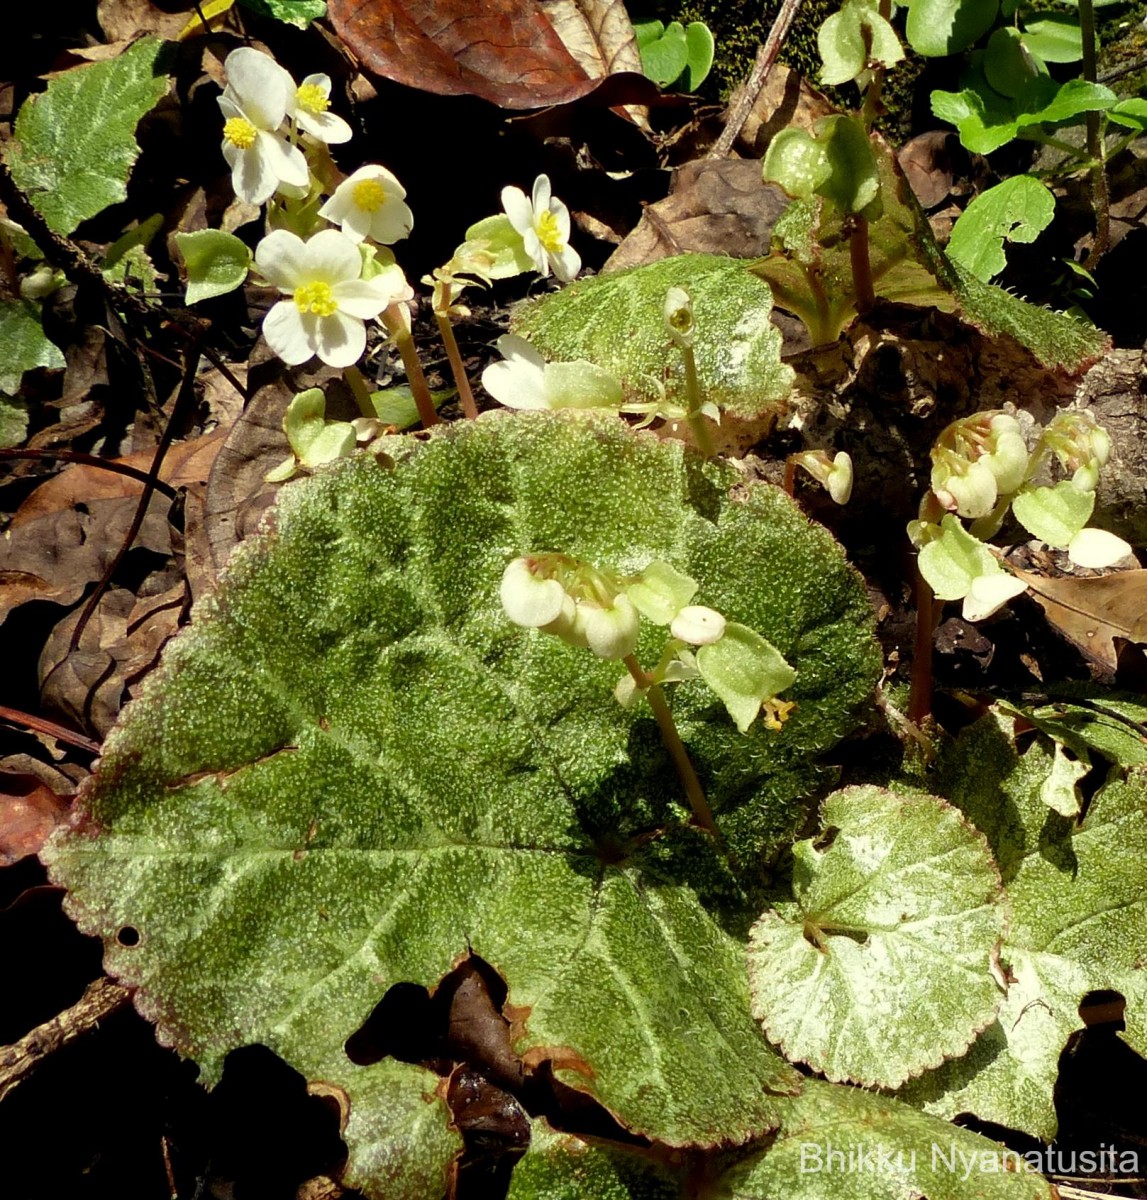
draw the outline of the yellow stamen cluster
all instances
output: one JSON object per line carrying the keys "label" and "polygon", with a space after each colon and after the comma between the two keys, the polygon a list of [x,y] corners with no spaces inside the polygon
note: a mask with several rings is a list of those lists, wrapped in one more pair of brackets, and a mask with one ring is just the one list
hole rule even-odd
{"label": "yellow stamen cluster", "polygon": [[791,712],[796,707],[795,702],[774,699],[764,701],[762,705],[762,721],[766,729],[778,732],[783,726]]}
{"label": "yellow stamen cluster", "polygon": [[371,178],[361,180],[355,184],[352,190],[353,201],[357,208],[370,213],[378,211],[386,200],[386,193],[382,184],[376,179]]}
{"label": "yellow stamen cluster", "polygon": [[294,293],[294,300],[300,312],[313,314],[322,317],[329,317],[338,311],[338,304],[333,295],[330,285],[321,281],[316,281],[297,288]]}
{"label": "yellow stamen cluster", "polygon": [[312,114],[318,115],[328,110],[330,106],[330,101],[324,90],[318,84],[304,84],[297,87],[296,97],[299,107]]}
{"label": "yellow stamen cluster", "polygon": [[223,133],[225,140],[241,150],[248,150],[255,144],[258,130],[250,121],[243,117],[232,117],[225,122]]}
{"label": "yellow stamen cluster", "polygon": [[538,215],[535,222],[535,231],[543,248],[549,252],[557,253],[561,248],[563,243],[556,219],[553,213],[547,209]]}

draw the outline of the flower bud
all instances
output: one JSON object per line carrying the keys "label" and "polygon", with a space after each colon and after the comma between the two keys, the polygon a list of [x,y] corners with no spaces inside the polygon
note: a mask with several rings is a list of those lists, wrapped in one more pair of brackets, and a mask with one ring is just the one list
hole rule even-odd
{"label": "flower bud", "polygon": [[845,452],[838,452],[833,459],[832,465],[825,482],[825,486],[832,500],[839,505],[846,505],[850,499],[853,483],[853,465],[850,456]]}
{"label": "flower bud", "polygon": [[528,558],[517,558],[509,563],[504,571],[500,588],[500,597],[503,608],[510,620],[523,627],[538,628],[549,626],[561,618],[567,595],[561,584],[554,579],[541,579],[534,575]]}
{"label": "flower bud", "polygon": [[976,518],[984,516],[991,512],[997,499],[998,489],[995,475],[982,459],[970,463],[965,460],[957,460],[934,464],[931,479],[932,489],[945,506],[956,511],[961,517]]}
{"label": "flower bud", "polygon": [[722,614],[708,607],[699,605],[690,605],[681,609],[671,622],[670,631],[674,637],[693,645],[701,646],[711,644],[719,640],[725,632],[726,620]]}
{"label": "flower bud", "polygon": [[694,339],[694,318],[691,298],[684,288],[671,287],[666,294],[663,313],[665,326],[670,336],[677,345],[683,348],[692,347]]}
{"label": "flower bud", "polygon": [[610,607],[603,607],[591,601],[578,602],[573,631],[574,636],[582,638],[585,645],[599,657],[606,659],[622,659],[635,651],[639,632],[639,619],[636,609],[625,595],[618,595]]}

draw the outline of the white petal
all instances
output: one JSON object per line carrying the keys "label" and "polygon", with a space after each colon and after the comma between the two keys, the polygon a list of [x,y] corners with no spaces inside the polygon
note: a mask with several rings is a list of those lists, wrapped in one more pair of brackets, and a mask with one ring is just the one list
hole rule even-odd
{"label": "white petal", "polygon": [[298,124],[308,133],[320,141],[328,145],[341,144],[350,141],[354,133],[350,126],[342,117],[330,112],[314,114],[299,110],[295,115]]}
{"label": "white petal", "polygon": [[526,628],[536,628],[550,624],[561,616],[567,596],[561,584],[556,580],[539,579],[531,572],[527,559],[519,558],[509,563],[504,571],[500,586],[500,598],[504,610],[511,621]]}
{"label": "white petal", "polygon": [[341,228],[344,234],[356,243],[362,242],[370,233],[373,214],[354,206],[352,202],[348,207],[340,223]]}
{"label": "white petal", "polygon": [[385,192],[388,197],[405,198],[407,192],[396,176],[384,167],[378,164],[365,164],[348,177],[347,183],[353,183],[368,179],[373,179],[382,183]]}
{"label": "white petal", "polygon": [[280,125],[290,106],[295,90],[295,85],[290,75],[269,56],[248,47],[240,47],[228,55],[224,65],[230,89],[243,112],[259,129],[274,130]]}
{"label": "white petal", "polygon": [[495,344],[497,350],[505,359],[515,362],[520,362],[534,368],[540,375],[545,369],[545,360],[541,353],[526,339],[518,335],[510,334],[504,334],[498,338]]}
{"label": "white petal", "polygon": [[550,266],[548,255],[535,230],[531,227],[522,234],[524,251],[533,263],[537,271],[543,278],[549,276]]}
{"label": "white petal", "polygon": [[336,312],[330,316],[320,317],[309,314],[304,315],[304,325],[311,321],[315,322],[314,335],[317,354],[324,363],[331,367],[342,368],[354,365],[362,356],[365,349],[366,339],[364,324],[361,320],[341,312]]}
{"label": "white petal", "polygon": [[566,243],[558,253],[549,253],[548,258],[553,267],[556,278],[562,282],[569,282],[576,277],[581,267],[580,255],[570,246]]}
{"label": "white petal", "polygon": [[320,208],[319,215],[330,222],[341,225],[347,214],[355,208],[350,189],[346,186],[349,181],[345,181],[337,187],[332,195]]}
{"label": "white petal", "polygon": [[1108,531],[1095,528],[1084,528],[1072,539],[1067,549],[1068,556],[1071,562],[1078,566],[1094,569],[1099,569],[1113,565],[1132,553],[1132,549],[1129,543]]}
{"label": "white petal", "polygon": [[549,209],[555,220],[555,225],[561,241],[564,243],[568,242],[571,230],[571,220],[568,207],[561,200],[554,198],[549,201]]}
{"label": "white petal", "polygon": [[512,225],[516,231],[524,236],[528,232],[533,232],[534,220],[534,211],[532,206],[522,190],[516,187],[507,187],[502,190],[501,197],[503,207]]}
{"label": "white petal", "polygon": [[970,590],[963,600],[962,613],[964,619],[968,621],[977,621],[982,620],[993,614],[1011,599],[1026,591],[1026,585],[1014,576],[1002,573],[976,577],[973,581]]}
{"label": "white petal", "polygon": [[543,212],[550,207],[551,193],[551,185],[547,174],[541,174],[536,179],[532,191],[532,205],[535,216]]}
{"label": "white petal", "polygon": [[[248,150],[235,149],[235,155],[231,161],[233,189],[238,197],[250,204],[258,206],[266,202],[274,193],[280,181],[279,177],[266,155],[261,137],[270,135],[260,135]],[[224,156],[230,158],[225,147]]]}
{"label": "white petal", "polygon": [[383,275],[367,280],[350,280],[335,285],[332,289],[332,295],[338,304],[339,310],[361,320],[373,319],[394,300],[395,296],[389,281]]}
{"label": "white petal", "polygon": [[305,243],[295,234],[287,230],[280,229],[272,232],[262,239],[256,248],[255,263],[259,271],[272,285],[289,292],[304,283]]}
{"label": "white petal", "polygon": [[272,351],[289,365],[300,365],[313,357],[315,351],[304,324],[302,315],[293,301],[285,300],[278,303],[270,310],[263,322],[263,334]]}
{"label": "white petal", "polygon": [[278,181],[300,187],[305,187],[309,184],[310,176],[305,156],[299,148],[291,145],[279,135],[260,131],[257,136],[256,146],[265,157],[268,166],[275,174]]}
{"label": "white petal", "polygon": [[374,240],[386,246],[409,236],[413,226],[413,215],[409,207],[399,198],[392,199],[388,198],[380,209],[372,215],[370,231]]}
{"label": "white petal", "polygon": [[576,624],[594,655],[607,659],[621,659],[635,651],[639,633],[639,619],[636,609],[625,595],[619,595],[610,609],[587,603],[578,603]]}
{"label": "white petal", "polygon": [[495,400],[509,408],[539,410],[548,408],[543,373],[521,362],[507,361],[486,366],[481,378],[482,386]]}
{"label": "white petal", "polygon": [[339,230],[327,229],[315,234],[307,241],[305,249],[305,271],[308,281],[320,281],[333,284],[359,279],[362,269],[362,258],[355,241]]}
{"label": "white petal", "polygon": [[230,90],[225,90],[216,100],[225,120],[244,116],[243,112],[235,101],[235,96],[228,91]]}

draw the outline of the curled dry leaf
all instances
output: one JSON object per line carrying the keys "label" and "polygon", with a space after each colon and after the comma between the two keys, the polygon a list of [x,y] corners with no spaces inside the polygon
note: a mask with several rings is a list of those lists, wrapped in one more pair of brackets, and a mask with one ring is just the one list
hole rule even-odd
{"label": "curled dry leaf", "polygon": [[1147,644],[1147,569],[1114,572],[1100,577],[1082,578],[1049,578],[1017,570],[1016,575],[1027,584],[1032,597],[1043,609],[1049,621],[1087,656],[1113,672],[1117,669],[1118,661],[1114,638],[1120,638],[1140,645]]}
{"label": "curled dry leaf", "polygon": [[0,867],[9,866],[27,856],[36,854],[68,809],[75,786],[67,776],[44,763],[27,755],[12,755],[0,764]]}
{"label": "curled dry leaf", "polygon": [[[608,86],[608,103],[643,103],[655,96],[657,88],[642,76],[630,73],[625,47],[618,37],[617,5],[590,2],[577,5],[581,15],[569,12],[573,4],[559,4],[561,28],[570,30],[572,53],[536,0],[330,0],[329,15],[338,35],[370,71],[412,87],[444,95],[472,94],[509,109],[536,108],[573,101],[599,88],[607,78],[606,65],[612,70],[625,63],[625,72]],[[602,68],[592,77],[585,68],[596,61]]]}

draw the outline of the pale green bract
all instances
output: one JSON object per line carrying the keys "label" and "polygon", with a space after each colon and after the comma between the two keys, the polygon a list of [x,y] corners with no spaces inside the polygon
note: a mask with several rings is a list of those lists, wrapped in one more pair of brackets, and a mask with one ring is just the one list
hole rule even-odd
{"label": "pale green bract", "polygon": [[1012,510],[1017,519],[1035,537],[1055,547],[1065,548],[1086,525],[1092,514],[1095,503],[1095,491],[1082,491],[1076,488],[1070,480],[1064,480],[1052,487],[1038,487],[1019,492],[1012,500]]}
{"label": "pale green bract", "polygon": [[1004,994],[992,972],[992,960],[1007,923],[1000,877],[985,840],[949,805],[931,796],[903,797],[871,786],[847,788],[826,799],[821,814],[827,849],[817,840],[800,841],[794,848],[793,902],[765,912],[750,932],[749,965],[754,1014],[789,1058],[805,1062],[832,1080],[893,1087],[964,1051],[995,1016]]}
{"label": "pale green bract", "polygon": [[1041,738],[1017,755],[1013,721],[993,711],[964,732],[940,759],[939,778],[932,780],[987,837],[1002,872],[1013,917],[999,958],[1013,980],[998,1017],[963,1056],[901,1089],[903,1098],[945,1118],[964,1112],[1051,1141],[1057,1128],[1052,1098],[1060,1054],[1070,1033],[1081,1026],[1076,1008],[1087,990],[1113,987],[1127,998],[1127,1041],[1142,1054],[1147,1046],[1147,845],[1147,774],[1142,767],[1130,771],[1125,781],[1111,781],[1092,798],[1082,823],[1049,812],[1045,792],[1057,769],[1053,751]]}
{"label": "pale green bract", "polygon": [[57,234],[68,235],[83,221],[126,197],[126,182],[139,151],[134,135],[138,122],[167,92],[168,78],[156,70],[163,43],[152,37],[136,42],[116,58],[70,71],[51,81],[46,91],[27,100],[19,111],[7,158],[14,180]]}
{"label": "pale green bract", "polygon": [[[523,1017],[517,1050],[543,1060],[562,1047],[554,1074],[603,1103],[625,1126],[671,1145],[737,1144],[777,1126],[777,1095],[800,1087],[796,1073],[769,1047],[751,1018],[742,942],[730,931],[749,922],[732,869],[709,836],[690,826],[679,781],[646,706],[625,710],[612,697],[618,667],[504,617],[498,585],[508,561],[544,547],[630,574],[658,559],[697,580],[705,599],[769,637],[798,672],[784,729],[738,731],[701,679],[675,684],[668,699],[728,845],[749,865],[790,839],[820,776],[816,757],[850,729],[881,668],[863,586],[836,544],[780,492],[608,417],[493,413],[422,438],[396,438],[283,489],[272,532],[239,548],[215,596],[204,602],[112,734],[76,825],[44,851],[81,927],[104,938],[107,971],[129,983],[163,1040],[199,1062],[210,1084],[233,1047],[262,1042],[305,1075],[344,1088],[350,1101],[348,1183],[386,1200],[422,1200],[435,1193],[459,1144],[430,1072],[389,1058],[369,1067],[351,1064],[343,1045],[395,982],[434,986],[469,947],[499,971]],[[651,664],[664,641],[664,628],[646,624],[636,656]],[[137,946],[116,941],[124,925],[139,931]]]}
{"label": "pale green bract", "polygon": [[713,255],[691,254],[666,258],[646,266],[577,281],[527,307],[512,318],[513,331],[526,338],[551,361],[587,360],[620,378],[627,402],[667,403],[685,408],[689,406],[683,358],[665,328],[663,315],[665,296],[671,287],[684,287],[692,298],[696,333],[695,354],[702,397],[734,415],[752,418],[767,413],[790,394],[794,372],[780,361],[781,333],[771,322],[772,294],[768,285],[751,274],[745,261]]}
{"label": "pale green bract", "polygon": [[245,243],[233,234],[221,230],[206,229],[190,233],[175,233],[174,239],[187,271],[186,303],[191,304],[228,293],[240,287],[246,280],[251,262],[251,252]]}

